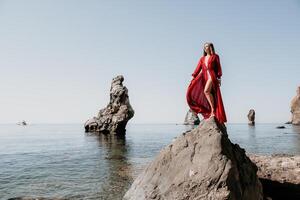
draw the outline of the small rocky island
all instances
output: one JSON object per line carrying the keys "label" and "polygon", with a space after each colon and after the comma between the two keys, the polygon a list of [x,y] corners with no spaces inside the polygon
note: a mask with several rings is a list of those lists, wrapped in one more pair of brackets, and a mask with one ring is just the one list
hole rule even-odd
{"label": "small rocky island", "polygon": [[85,122],[84,127],[86,132],[100,133],[124,136],[126,132],[126,127],[127,123],[134,115],[134,111],[129,102],[128,90],[123,84],[124,78],[121,74],[112,79],[110,91],[110,101],[106,107],[100,110],[97,117],[93,117]]}
{"label": "small rocky island", "polygon": [[22,121],[16,123],[16,124],[21,126],[25,126],[29,124],[24,120]]}
{"label": "small rocky island", "polygon": [[291,104],[291,110],[292,116],[291,123],[295,125],[300,125],[300,86],[298,87],[296,92],[297,92],[296,96],[292,99]]}
{"label": "small rocky island", "polygon": [[196,114],[190,109],[189,109],[185,117],[184,124],[185,125],[198,125],[200,122],[200,120],[197,114]]}
{"label": "small rocky island", "polygon": [[247,116],[248,118],[248,125],[255,125],[255,110],[254,109],[250,109]]}

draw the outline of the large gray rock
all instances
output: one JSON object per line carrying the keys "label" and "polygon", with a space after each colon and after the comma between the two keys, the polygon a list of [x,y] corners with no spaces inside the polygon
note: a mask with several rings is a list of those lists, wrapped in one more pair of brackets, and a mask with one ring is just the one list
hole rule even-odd
{"label": "large gray rock", "polygon": [[187,125],[198,125],[200,122],[200,120],[198,116],[190,109],[189,109],[185,117],[184,124]]}
{"label": "large gray rock", "polygon": [[255,110],[254,109],[250,109],[248,115],[247,114],[248,120],[248,124],[251,125],[255,125]]}
{"label": "large gray rock", "polygon": [[86,132],[95,132],[100,133],[121,135],[125,135],[127,122],[134,116],[134,111],[131,106],[129,100],[128,93],[128,89],[123,85],[124,77],[121,75],[112,79],[111,87],[110,92],[110,101],[106,108],[100,110],[97,117],[94,117],[88,120],[84,125]]}
{"label": "large gray rock", "polygon": [[262,186],[256,174],[257,168],[245,154],[245,151],[236,144],[231,143],[226,132],[225,127],[222,127],[215,122],[214,118],[211,118],[207,121],[201,121],[199,127],[185,133],[177,138],[169,145],[162,150],[159,154],[136,179],[123,198],[125,200],[162,199],[173,200],[192,200],[196,199],[201,200],[223,200],[227,199],[234,200],[259,200],[263,199]]}
{"label": "large gray rock", "polygon": [[292,118],[291,123],[295,125],[300,125],[300,85],[297,89],[297,95],[292,99],[291,104],[291,108]]}

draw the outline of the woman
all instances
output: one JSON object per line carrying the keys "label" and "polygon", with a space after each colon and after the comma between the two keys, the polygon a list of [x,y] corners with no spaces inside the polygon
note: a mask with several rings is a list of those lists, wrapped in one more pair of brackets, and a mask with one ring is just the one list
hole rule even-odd
{"label": "woman", "polygon": [[192,73],[193,78],[188,88],[186,97],[189,107],[196,113],[201,113],[205,119],[212,117],[216,117],[217,120],[221,123],[227,122],[226,116],[222,100],[220,88],[221,79],[222,73],[219,56],[215,52],[214,47],[212,43],[205,43],[204,46],[203,55],[200,59],[196,68],[193,74]]}

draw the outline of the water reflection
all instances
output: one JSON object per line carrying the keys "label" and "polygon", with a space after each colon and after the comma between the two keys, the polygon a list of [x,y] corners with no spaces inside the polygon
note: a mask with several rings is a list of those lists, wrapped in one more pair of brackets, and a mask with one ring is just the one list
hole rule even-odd
{"label": "water reflection", "polygon": [[300,134],[300,125],[292,125],[292,129],[294,133],[296,133]]}
{"label": "water reflection", "polygon": [[256,126],[254,125],[249,125],[248,123],[248,140],[247,142],[252,145],[252,148],[255,149],[259,148],[259,143],[257,142],[256,133],[257,129],[256,131]]}
{"label": "water reflection", "polygon": [[256,135],[256,130],[255,126],[249,125],[248,125],[249,139],[255,141]]}
{"label": "water reflection", "polygon": [[126,138],[108,134],[106,135],[101,134],[94,137],[98,142],[100,149],[106,152],[104,158],[99,158],[102,162],[106,162],[108,171],[107,169],[106,176],[103,178],[106,180],[99,180],[104,181],[103,185],[98,194],[101,199],[121,199],[130,186],[133,181],[133,171],[132,166],[128,160],[128,155],[130,150],[130,146],[126,142]]}

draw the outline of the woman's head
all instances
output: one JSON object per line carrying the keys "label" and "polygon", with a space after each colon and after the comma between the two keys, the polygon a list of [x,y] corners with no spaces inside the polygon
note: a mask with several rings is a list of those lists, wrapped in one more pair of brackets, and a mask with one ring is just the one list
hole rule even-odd
{"label": "woman's head", "polygon": [[203,54],[205,57],[208,53],[210,55],[215,54],[215,52],[214,48],[213,43],[206,42],[204,45]]}

